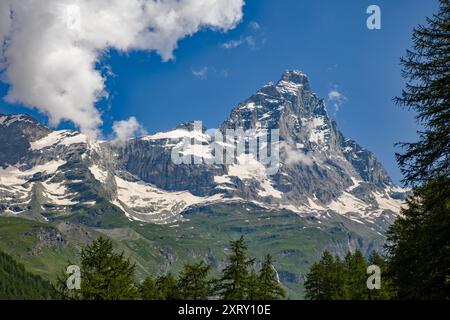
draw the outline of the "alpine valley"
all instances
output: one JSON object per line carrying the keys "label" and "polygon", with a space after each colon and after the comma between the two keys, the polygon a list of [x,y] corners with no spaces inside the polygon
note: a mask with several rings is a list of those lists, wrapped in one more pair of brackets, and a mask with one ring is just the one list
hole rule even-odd
{"label": "alpine valley", "polygon": [[257,160],[237,158],[237,162],[225,165],[201,163],[191,164],[174,164],[171,158],[172,150],[186,137],[199,142],[202,148],[191,150],[190,155],[207,154],[214,146],[205,130],[195,131],[193,122],[187,122],[169,131],[131,139],[120,144],[115,141],[94,141],[78,131],[53,131],[27,115],[0,115],[0,249],[25,264],[28,270],[53,280],[64,271],[69,260],[75,264],[78,250],[100,235],[111,238],[118,250],[122,250],[136,263],[139,276],[179,270],[184,263],[203,260],[212,264],[217,272],[224,267],[228,243],[241,235],[245,235],[251,257],[262,258],[266,252],[273,255],[278,276],[291,298],[302,298],[304,274],[326,249],[340,256],[357,248],[368,254],[374,250],[382,251],[387,228],[399,213],[408,191],[395,185],[374,155],[354,141],[343,136],[336,124],[328,115],[324,100],[314,94],[307,76],[299,71],[286,71],[278,82],[268,84],[233,109],[230,116],[220,127],[221,131],[240,128],[258,133],[265,129],[279,129],[280,145],[280,167],[276,174],[270,176]]}

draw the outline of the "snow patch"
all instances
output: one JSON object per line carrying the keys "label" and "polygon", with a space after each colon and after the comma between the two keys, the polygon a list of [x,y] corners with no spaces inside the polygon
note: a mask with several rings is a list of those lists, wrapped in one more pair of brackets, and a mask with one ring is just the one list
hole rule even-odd
{"label": "snow patch", "polygon": [[134,182],[128,181],[115,176],[117,187],[118,198],[113,203],[117,205],[126,213],[129,218],[136,220],[149,221],[155,223],[166,223],[167,218],[172,218],[177,215],[190,206],[197,204],[206,203],[222,200],[222,195],[216,195],[209,197],[199,197],[192,195],[189,191],[175,192],[164,191],[141,181]]}
{"label": "snow patch", "polygon": [[252,111],[256,109],[262,108],[262,106],[261,105],[257,105],[253,102],[251,102],[249,103],[244,105],[239,108],[241,109],[245,109],[249,111]]}
{"label": "snow patch", "polygon": [[242,154],[237,157],[237,164],[234,164],[228,167],[228,175],[237,177],[242,180],[248,179],[252,179],[263,180],[266,176],[266,169],[262,163],[256,160],[252,154]]}
{"label": "snow patch", "polygon": [[359,213],[364,212],[369,207],[366,203],[347,192],[344,192],[339,198],[328,205],[327,207],[332,210],[338,213],[343,214],[351,212]]}
{"label": "snow patch", "polygon": [[326,138],[329,133],[329,129],[325,121],[325,117],[321,116],[319,117],[308,118],[303,118],[301,119],[302,123],[309,131],[309,142],[317,144],[321,144],[326,143]]}
{"label": "snow patch", "polygon": [[95,165],[90,166],[89,169],[92,174],[96,180],[102,183],[105,183],[107,179],[108,175],[108,172],[103,170],[98,166],[94,164]]}
{"label": "snow patch", "polygon": [[276,86],[277,91],[283,94],[288,94],[296,96],[298,95],[300,88],[304,87],[303,86],[303,84],[282,80]]}
{"label": "snow patch", "polygon": [[48,200],[52,203],[56,205],[67,206],[76,204],[77,202],[72,201],[68,196],[71,196],[68,192],[63,182],[55,183],[48,182],[44,182],[43,185],[45,189],[45,195]]}
{"label": "snow patch", "polygon": [[399,200],[394,199],[384,194],[382,194],[378,192],[374,192],[372,193],[376,200],[380,209],[386,210],[390,210],[396,213],[399,213],[402,208],[403,202]]}
{"label": "snow patch", "polygon": [[271,197],[281,199],[283,194],[283,193],[275,189],[272,184],[268,179],[266,179],[262,181],[260,185],[262,189],[258,191],[259,196],[266,197]]}
{"label": "snow patch", "polygon": [[237,157],[237,162],[239,163],[233,165],[228,168],[228,175],[238,177],[241,181],[248,180],[255,180],[259,182],[261,188],[258,192],[259,196],[266,197],[282,198],[282,193],[274,188],[271,182],[268,178],[266,174],[266,169],[262,163],[256,160],[252,154],[242,154]]}
{"label": "snow patch", "polygon": [[210,139],[208,135],[199,131],[190,131],[183,129],[176,129],[171,131],[165,132],[160,132],[153,135],[146,136],[141,138],[141,140],[147,141],[162,140],[171,140],[171,139],[175,140],[185,138],[191,138],[195,139],[200,142],[204,142],[208,143]]}
{"label": "snow patch", "polygon": [[88,139],[86,135],[73,131],[65,130],[60,131],[56,131],[52,132],[45,137],[39,140],[30,143],[31,147],[31,150],[40,150],[57,144],[67,146],[74,144],[87,143]]}
{"label": "snow patch", "polygon": [[4,169],[0,167],[0,185],[10,186],[19,185],[26,183],[33,175],[37,173],[41,173],[52,174],[56,172],[60,166],[64,165],[67,162],[60,160],[54,160],[47,163],[40,165],[38,165],[28,170],[21,170],[15,166],[10,166]]}
{"label": "snow patch", "polygon": [[351,179],[353,183],[353,185],[348,188],[347,191],[349,192],[360,186],[361,182],[362,183],[364,182],[361,180],[356,179],[355,177],[351,177]]}
{"label": "snow patch", "polygon": [[215,176],[214,178],[214,182],[218,184],[222,184],[231,183],[231,179],[227,176]]}

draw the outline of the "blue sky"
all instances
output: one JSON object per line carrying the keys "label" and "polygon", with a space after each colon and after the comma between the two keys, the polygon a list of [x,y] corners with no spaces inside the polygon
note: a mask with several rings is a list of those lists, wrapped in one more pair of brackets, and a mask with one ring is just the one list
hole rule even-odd
{"label": "blue sky", "polygon": [[[167,130],[186,120],[202,120],[207,127],[217,127],[230,113],[232,108],[267,82],[278,80],[285,69],[300,69],[310,77],[314,91],[324,99],[333,88],[345,95],[346,100],[337,113],[330,112],[345,135],[354,139],[377,155],[397,183],[401,178],[394,156],[394,143],[401,141],[414,141],[417,128],[412,114],[393,105],[392,98],[400,93],[404,83],[400,75],[399,59],[410,46],[412,28],[425,21],[425,17],[436,11],[438,1],[410,0],[368,0],[248,0],[244,9],[244,19],[235,29],[226,33],[210,30],[204,30],[179,42],[179,47],[175,52],[175,60],[163,63],[157,53],[137,52],[119,54],[113,51],[106,53],[100,65],[110,67],[114,75],[108,79],[107,86],[110,97],[97,105],[103,112],[103,132],[108,136],[113,121],[127,119],[134,115],[149,132]],[[366,26],[366,8],[372,4],[380,5],[382,16],[382,30],[368,30]],[[45,118],[35,111],[0,101],[0,113],[14,113],[27,112],[45,122]],[[0,95],[5,96],[8,88],[6,84],[0,84]],[[70,127],[70,123],[63,123],[60,127]],[[234,48],[224,48],[225,43]]]}

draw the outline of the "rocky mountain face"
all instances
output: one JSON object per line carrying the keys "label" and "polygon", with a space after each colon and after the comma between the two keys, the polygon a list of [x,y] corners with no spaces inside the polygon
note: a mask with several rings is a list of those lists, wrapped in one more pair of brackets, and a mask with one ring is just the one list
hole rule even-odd
{"label": "rocky mountain face", "polygon": [[[269,173],[268,168],[259,162],[257,155],[240,154],[231,163],[217,163],[210,160],[214,157],[217,144],[228,141],[215,141],[209,131],[192,123],[185,123],[170,131],[132,139],[122,143],[111,141],[94,141],[78,131],[52,131],[26,115],[0,115],[0,213],[4,215],[29,216],[41,220],[48,220],[81,212],[90,215],[100,215],[109,209],[120,210],[131,220],[162,224],[170,224],[184,219],[182,213],[193,207],[214,203],[250,203],[269,210],[288,210],[300,215],[307,214],[323,219],[338,214],[363,224],[367,222],[387,225],[398,213],[407,191],[394,185],[385,170],[372,153],[342,135],[334,121],[328,116],[324,100],[314,94],[307,76],[299,71],[286,71],[277,83],[269,83],[232,110],[230,117],[221,125],[220,132],[224,134],[231,129],[246,131],[257,137],[263,135],[266,130],[279,130],[279,161],[276,172]],[[192,161],[176,165],[173,160],[174,148],[179,155]],[[177,150],[186,140],[197,143],[197,147]],[[275,142],[269,140],[264,147],[272,150]]]}

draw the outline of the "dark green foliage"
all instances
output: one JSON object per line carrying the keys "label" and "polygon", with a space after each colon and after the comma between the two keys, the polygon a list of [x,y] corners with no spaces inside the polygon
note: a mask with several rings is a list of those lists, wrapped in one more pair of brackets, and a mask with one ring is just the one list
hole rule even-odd
{"label": "dark green foliage", "polygon": [[419,135],[419,141],[412,143],[400,144],[407,149],[403,155],[396,155],[406,182],[412,185],[419,185],[431,180],[449,176],[450,170],[450,42],[450,6],[448,0],[440,0],[440,12],[427,20],[427,25],[416,28],[413,33],[413,49],[407,52],[406,57],[401,60],[403,68],[403,75],[408,82],[400,97],[396,98],[396,102],[400,105],[405,106],[417,112],[416,120],[425,129]]}
{"label": "dark green foliage", "polygon": [[417,121],[424,129],[416,143],[404,144],[407,153],[397,156],[399,164],[405,176],[404,181],[417,188],[409,200],[406,208],[388,232],[388,243],[386,248],[389,255],[388,268],[399,299],[450,299],[450,143],[450,4],[448,0],[440,0],[439,13],[427,19],[427,25],[416,28],[413,33],[414,50],[407,52],[406,58],[402,59],[403,73],[408,82],[406,88],[397,102],[417,112]]}
{"label": "dark green foliage", "polygon": [[203,262],[198,262],[200,263],[186,264],[178,279],[177,279],[170,273],[155,278],[150,276],[146,277],[145,279],[139,287],[139,292],[141,299],[146,300],[207,300],[212,294],[211,283],[208,279],[208,275],[211,267]]}
{"label": "dark green foliage", "polygon": [[261,284],[259,280],[258,274],[255,269],[251,269],[249,272],[248,278],[246,282],[245,295],[245,300],[262,300],[261,295],[262,291]]}
{"label": "dark green foliage", "polygon": [[[313,265],[306,277],[305,286],[305,297],[309,300],[356,300],[387,299],[391,298],[392,288],[385,269],[386,264],[382,257],[375,253],[372,254],[368,262],[359,250],[354,253],[348,253],[343,261],[338,257],[334,257],[327,251],[325,251],[320,261]],[[367,287],[367,280],[370,275],[367,272],[367,266],[374,264],[381,268],[381,290],[369,290]]]}
{"label": "dark green foliage", "polygon": [[231,255],[228,258],[229,262],[228,266],[223,270],[223,274],[218,283],[218,292],[224,300],[245,300],[248,295],[248,288],[250,272],[250,267],[254,264],[254,259],[247,258],[246,253],[248,248],[242,236],[239,240],[230,242]]}
{"label": "dark green foliage", "polygon": [[[67,284],[68,276],[65,272],[61,272],[59,276],[57,278],[55,288],[55,299],[58,300],[78,300],[82,299],[81,295],[80,294],[80,290],[73,290],[68,288]],[[67,265],[73,265],[72,263],[68,262]]]}
{"label": "dark green foliage", "polygon": [[212,295],[212,291],[211,282],[208,277],[211,267],[210,265],[206,265],[203,261],[198,263],[190,264],[185,265],[183,270],[179,276],[177,284],[178,288],[182,299],[187,300],[202,300],[206,299]]}
{"label": "dark green foliage", "polygon": [[369,291],[369,300],[384,300],[393,299],[397,297],[397,293],[392,281],[392,276],[389,271],[387,261],[380,256],[376,251],[373,251],[370,256],[368,262],[369,265],[374,265],[379,266],[382,272],[382,285],[380,290],[373,290]]}
{"label": "dark green foliage", "polygon": [[312,266],[309,274],[307,275],[305,283],[305,292],[306,290],[305,298],[311,300],[326,300],[347,299],[348,297],[347,291],[349,284],[347,283],[348,275],[348,269],[344,263],[337,257],[335,258],[327,251],[325,251],[320,261]]}
{"label": "dark green foliage", "polygon": [[334,291],[331,299],[338,300],[347,299],[349,295],[349,286],[347,283],[348,275],[345,263],[341,260],[339,256],[336,256],[333,262],[332,267],[332,272],[334,283],[333,287]]}
{"label": "dark green foliage", "polygon": [[147,276],[144,280],[140,285],[138,289],[140,298],[144,300],[159,300],[160,298],[160,294],[156,284],[156,280],[155,278],[151,276]]}
{"label": "dark green foliage", "polygon": [[345,267],[347,274],[346,281],[348,298],[351,300],[367,300],[369,297],[369,291],[367,287],[367,264],[365,259],[361,251],[357,250],[354,254],[348,253],[344,260]]}
{"label": "dark green foliage", "polygon": [[329,295],[327,296],[325,292],[325,288],[323,284],[322,280],[324,276],[324,271],[319,263],[314,263],[310,269],[309,273],[306,276],[305,285],[304,283],[305,289],[305,298],[308,300],[330,300],[333,298]]}
{"label": "dark green foliage", "polygon": [[100,237],[89,246],[85,247],[81,252],[81,288],[80,293],[83,300],[125,300],[134,299],[138,296],[134,281],[134,273],[135,265],[128,260],[124,258],[123,252],[119,254],[114,252],[111,240]]}
{"label": "dark green foliage", "polygon": [[285,292],[278,281],[276,273],[273,266],[273,259],[271,255],[266,255],[264,262],[257,278],[257,285],[258,291],[257,300],[277,300],[285,297]]}
{"label": "dark green foliage", "polygon": [[402,216],[398,218],[388,233],[388,239],[387,250],[389,254],[389,269],[395,285],[398,289],[398,298],[403,299],[450,299],[450,291],[450,244],[450,179],[442,179],[438,181],[431,182],[425,186],[414,190],[414,196],[409,199],[407,208],[402,211]]}
{"label": "dark green foliage", "polygon": [[181,299],[181,295],[178,289],[177,281],[175,277],[170,273],[169,274],[160,276],[156,280],[156,287],[159,293],[159,299],[157,300],[179,300]]}
{"label": "dark green foliage", "polygon": [[285,292],[278,280],[273,265],[273,260],[270,255],[266,255],[265,259],[259,272],[252,268],[254,261],[246,256],[247,248],[243,236],[239,240],[230,242],[230,248],[232,252],[228,258],[229,262],[228,266],[222,271],[222,276],[217,282],[216,290],[219,296],[225,300],[277,300],[285,297]]}
{"label": "dark green foliage", "polygon": [[81,251],[81,290],[68,290],[66,283],[67,278],[64,274],[58,281],[58,299],[106,300],[132,299],[155,300],[204,300],[218,297],[231,300],[271,300],[282,299],[285,295],[284,290],[277,280],[271,255],[267,255],[259,273],[253,268],[254,260],[246,257],[247,248],[243,236],[239,240],[230,242],[232,252],[229,257],[229,265],[224,269],[221,279],[210,279],[209,275],[211,266],[202,262],[186,264],[177,278],[170,273],[155,277],[147,276],[138,287],[134,281],[134,272],[135,266],[121,254],[114,253],[111,240],[99,238]]}
{"label": "dark green foliage", "polygon": [[52,285],[47,281],[36,275],[27,272],[22,264],[18,263],[10,256],[0,251],[0,300],[45,300],[53,298],[54,292]]}

